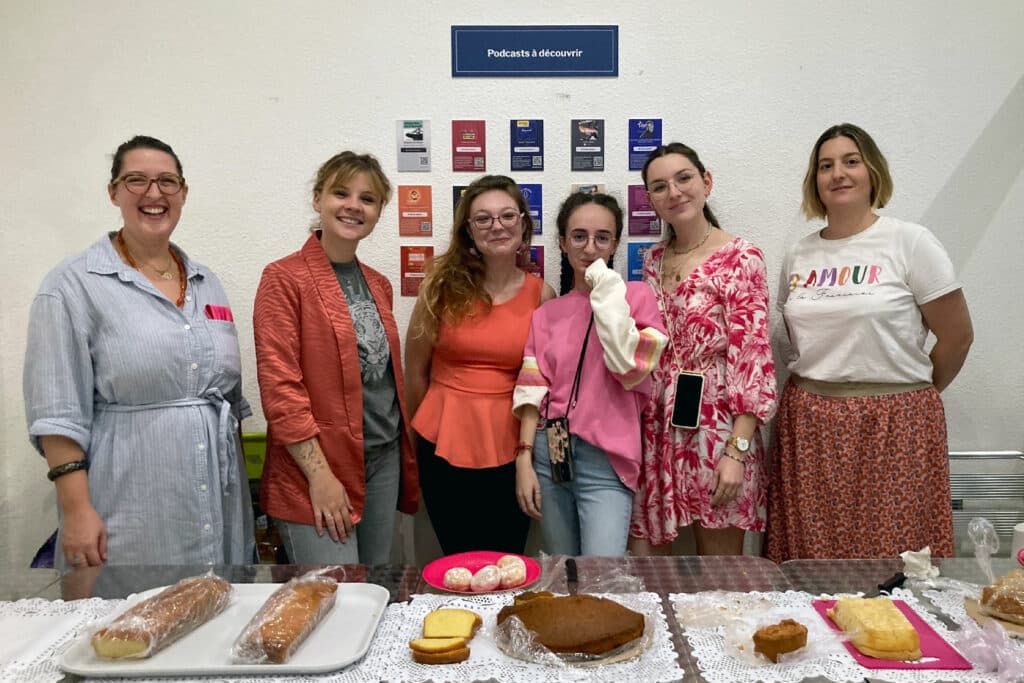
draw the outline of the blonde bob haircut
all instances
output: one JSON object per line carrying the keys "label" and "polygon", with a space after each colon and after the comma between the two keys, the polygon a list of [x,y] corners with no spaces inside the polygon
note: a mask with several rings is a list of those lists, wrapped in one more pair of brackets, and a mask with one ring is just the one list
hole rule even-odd
{"label": "blonde bob haircut", "polygon": [[380,199],[381,209],[390,200],[392,188],[377,159],[369,154],[359,154],[349,151],[344,151],[335,155],[320,166],[314,181],[313,193],[315,198],[325,191],[329,192],[339,186],[347,184],[353,177],[360,173],[365,173],[371,186]]}
{"label": "blonde bob haircut", "polygon": [[842,136],[849,138],[857,147],[868,170],[871,186],[870,200],[872,209],[884,208],[891,198],[893,191],[893,184],[886,159],[868,133],[858,126],[848,123],[842,123],[826,129],[817,140],[811,152],[802,188],[802,211],[808,219],[826,218],[827,214],[826,208],[822,202],[817,188],[818,158],[821,148],[826,141]]}

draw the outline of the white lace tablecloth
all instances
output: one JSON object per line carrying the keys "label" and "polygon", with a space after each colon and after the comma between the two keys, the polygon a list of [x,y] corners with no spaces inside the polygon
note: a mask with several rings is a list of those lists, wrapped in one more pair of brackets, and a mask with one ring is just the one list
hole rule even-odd
{"label": "white lace tablecloth", "polygon": [[[359,662],[341,671],[323,675],[136,679],[130,681],[191,681],[237,683],[248,680],[293,683],[308,681],[339,683],[367,683],[379,681],[470,681],[492,679],[522,683],[549,681],[672,681],[682,678],[659,596],[653,592],[606,596],[648,616],[653,629],[650,646],[638,657],[629,661],[590,668],[550,667],[515,660],[500,652],[491,637],[498,611],[512,600],[510,595],[465,596],[415,595],[411,603],[395,603],[387,608],[366,656]],[[68,602],[33,599],[0,604],[0,642],[13,644],[0,651],[0,683],[31,681],[58,681],[64,676],[57,665],[64,652],[73,642],[87,633],[90,624],[114,612],[123,601],[95,599]],[[407,641],[421,636],[423,618],[430,610],[451,606],[465,607],[481,614],[484,624],[470,644],[471,656],[466,662],[450,665],[420,665],[412,660]],[[125,679],[87,679],[91,681],[107,681],[124,683]]]}
{"label": "white lace tablecloth", "polygon": [[0,603],[0,682],[29,681],[49,682],[61,680],[65,674],[56,666],[61,655],[79,636],[85,633],[89,624],[111,613],[122,601],[96,598],[69,602],[44,600],[36,598]]}
{"label": "white lace tablecloth", "polygon": [[[819,676],[838,682],[862,682],[867,678],[884,680],[890,683],[930,683],[937,680],[975,683],[999,681],[995,674],[971,670],[869,670],[859,665],[840,643],[829,635],[831,630],[811,605],[813,600],[829,596],[815,596],[802,592],[777,592],[669,594],[670,600],[683,633],[689,643],[703,678],[710,683],[788,683]],[[706,613],[708,608],[719,609],[725,621],[731,614],[740,615],[756,602],[760,602],[766,613],[782,618],[792,618],[808,627],[809,649],[816,637],[825,640],[812,648],[808,655],[789,662],[751,664],[731,652],[726,643],[726,629],[722,626],[686,625],[694,613]],[[897,589],[892,597],[905,601],[940,635],[950,643],[954,640],[950,631],[925,609],[910,591]]]}

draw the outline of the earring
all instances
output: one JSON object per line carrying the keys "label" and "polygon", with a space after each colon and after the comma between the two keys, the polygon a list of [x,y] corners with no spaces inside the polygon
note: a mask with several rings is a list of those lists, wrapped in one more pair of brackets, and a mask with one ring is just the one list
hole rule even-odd
{"label": "earring", "polygon": [[521,244],[519,248],[517,248],[516,253],[518,256],[522,256],[528,252],[529,248],[525,243]]}
{"label": "earring", "polygon": [[478,251],[475,246],[471,246],[473,247],[470,247],[469,252],[472,256],[479,258],[480,256],[479,252]]}

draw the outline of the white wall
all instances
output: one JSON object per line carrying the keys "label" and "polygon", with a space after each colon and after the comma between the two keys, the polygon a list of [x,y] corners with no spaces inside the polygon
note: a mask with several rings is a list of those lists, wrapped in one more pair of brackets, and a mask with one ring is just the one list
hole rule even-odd
{"label": "white wall", "polygon": [[[621,200],[640,174],[627,171],[625,132],[628,117],[661,116],[666,137],[696,146],[717,180],[711,202],[726,228],[761,245],[774,277],[786,247],[812,228],[799,214],[800,183],[813,140],[827,126],[847,119],[870,130],[890,161],[897,191],[887,213],[929,225],[946,245],[962,275],[978,338],[962,375],[945,394],[952,449],[1022,448],[1024,375],[1019,358],[1024,319],[1014,281],[1024,254],[1019,231],[1024,210],[1024,47],[1024,6],[1017,0],[987,3],[866,0],[855,5],[807,0],[783,2],[534,2],[506,3],[340,2],[82,3],[41,0],[0,3],[0,242],[4,259],[0,348],[0,445],[0,535],[9,562],[22,566],[55,524],[53,489],[27,443],[21,399],[21,377],[28,307],[38,284],[51,266],[118,226],[119,215],[104,196],[110,155],[118,143],[139,132],[171,142],[182,159],[192,191],[174,240],[223,279],[239,324],[248,396],[259,410],[250,319],[253,296],[263,265],[299,247],[311,219],[310,180],[319,163],[343,148],[379,155],[393,182],[434,184],[435,238],[398,240],[394,205],[359,251],[362,259],[398,280],[398,244],[447,244],[452,184],[464,184],[475,176],[450,172],[450,119],[485,118],[488,122],[488,172],[508,172],[508,118],[544,118],[547,144],[546,172],[519,177],[544,184],[548,280],[557,266],[553,215],[572,182],[605,182]],[[620,28],[620,76],[613,79],[450,79],[450,24],[617,24]],[[604,117],[609,143],[605,173],[569,173],[567,130],[573,117]],[[429,174],[396,173],[394,122],[398,118],[430,118],[434,129],[434,171]],[[403,329],[413,301],[399,298],[395,311]],[[259,416],[244,424],[247,432],[264,429]]]}

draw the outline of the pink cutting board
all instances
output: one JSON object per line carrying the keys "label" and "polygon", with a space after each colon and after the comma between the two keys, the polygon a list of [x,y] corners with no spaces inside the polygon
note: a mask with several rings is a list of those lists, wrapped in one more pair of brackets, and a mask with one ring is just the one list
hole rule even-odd
{"label": "pink cutting board", "polygon": [[[971,670],[973,665],[937,633],[903,600],[893,600],[894,605],[905,615],[918,633],[922,655],[922,660],[909,662],[878,659],[865,655],[859,651],[849,642],[843,644],[858,663],[868,669],[950,670]],[[836,600],[814,600],[811,604],[833,630],[840,631],[839,627],[828,617],[827,610],[835,605]]]}

